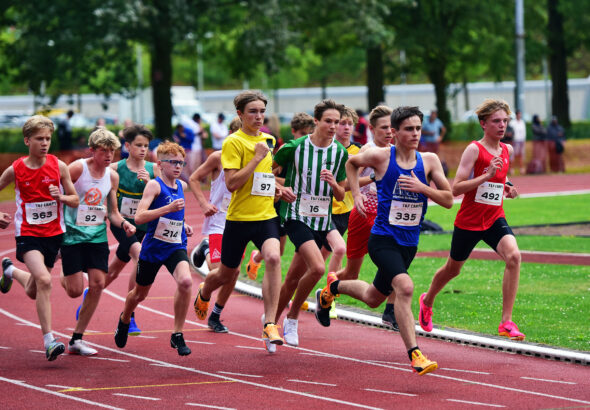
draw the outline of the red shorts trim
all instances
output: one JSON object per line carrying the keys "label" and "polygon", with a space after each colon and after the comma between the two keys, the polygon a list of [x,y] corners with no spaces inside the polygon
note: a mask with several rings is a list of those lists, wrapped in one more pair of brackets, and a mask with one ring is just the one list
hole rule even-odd
{"label": "red shorts trim", "polygon": [[366,218],[361,216],[354,207],[350,214],[349,221],[347,243],[347,259],[363,258],[368,252],[367,246],[376,215],[376,214],[367,213]]}
{"label": "red shorts trim", "polygon": [[219,263],[221,260],[221,254],[222,240],[223,234],[209,234],[209,247],[210,263]]}

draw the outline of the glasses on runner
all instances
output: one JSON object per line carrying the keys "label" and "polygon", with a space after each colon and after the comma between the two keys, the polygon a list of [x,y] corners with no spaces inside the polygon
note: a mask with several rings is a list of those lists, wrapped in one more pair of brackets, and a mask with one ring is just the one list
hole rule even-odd
{"label": "glasses on runner", "polygon": [[160,161],[169,163],[174,166],[181,166],[183,167],[187,165],[187,164],[185,161],[177,160],[161,159]]}

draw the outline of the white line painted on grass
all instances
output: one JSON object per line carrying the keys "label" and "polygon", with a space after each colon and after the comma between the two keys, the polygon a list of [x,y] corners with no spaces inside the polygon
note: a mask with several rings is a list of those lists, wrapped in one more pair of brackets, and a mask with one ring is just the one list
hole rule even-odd
{"label": "white line painted on grass", "polygon": [[455,399],[445,399],[448,401],[454,402],[467,404],[474,405],[484,406],[493,407],[498,407],[502,408],[507,406],[501,405],[500,405],[485,403],[470,401],[461,400]]}
{"label": "white line painted on grass", "polygon": [[120,393],[113,393],[114,396],[128,397],[131,398],[146,400],[157,401],[162,400],[159,398],[150,397],[135,395]]}
{"label": "white line painted on grass", "polygon": [[325,386],[336,387],[337,385],[338,384],[325,383],[309,381],[294,379],[287,379],[287,381],[291,382],[309,384]]}
{"label": "white line painted on grass", "polygon": [[413,397],[417,396],[417,394],[413,394],[407,393],[398,392],[382,390],[366,388],[363,390],[367,391],[381,393],[396,395],[399,395]]}
{"label": "white line painted on grass", "polygon": [[567,384],[571,385],[575,385],[578,383],[573,382],[561,381],[557,380],[553,380],[537,378],[521,376],[522,379],[532,380],[539,381],[554,383]]}
{"label": "white line painted on grass", "polygon": [[223,407],[211,405],[207,404],[193,403],[186,403],[184,404],[188,406],[203,407],[215,409],[228,410],[237,410],[234,408]]}
{"label": "white line painted on grass", "polygon": [[261,375],[254,375],[238,373],[223,371],[218,371],[217,373],[244,377],[261,378],[265,377]]}
{"label": "white line painted on grass", "polygon": [[119,410],[119,408],[108,405],[101,403],[80,398],[75,396],[71,396],[40,387],[28,384],[26,382],[5,378],[0,376],[0,381],[4,381],[8,383],[14,384],[22,387],[56,396],[66,399],[81,402],[86,404],[100,407],[105,408]]}

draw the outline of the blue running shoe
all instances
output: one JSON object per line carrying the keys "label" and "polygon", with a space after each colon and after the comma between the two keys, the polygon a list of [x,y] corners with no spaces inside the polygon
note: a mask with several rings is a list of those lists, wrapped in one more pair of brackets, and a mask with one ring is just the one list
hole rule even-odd
{"label": "blue running shoe", "polygon": [[83,303],[86,296],[88,292],[89,288],[88,287],[84,290],[83,294],[83,298],[82,302],[79,306],[76,311],[76,315],[75,316],[77,321],[79,318],[79,314]]}
{"label": "blue running shoe", "polygon": [[129,326],[128,333],[131,336],[139,336],[141,333],[141,329],[137,327],[134,316],[132,316],[131,319]]}

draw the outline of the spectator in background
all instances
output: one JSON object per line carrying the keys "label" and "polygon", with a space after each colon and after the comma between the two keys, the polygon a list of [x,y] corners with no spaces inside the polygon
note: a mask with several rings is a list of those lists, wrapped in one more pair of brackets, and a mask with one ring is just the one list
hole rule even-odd
{"label": "spectator in background", "polygon": [[565,168],[563,156],[564,149],[565,135],[564,129],[559,124],[556,116],[552,116],[551,122],[547,128],[547,146],[549,154],[549,163],[551,172],[564,172]]}
{"label": "spectator in background", "polygon": [[219,112],[217,122],[212,123],[210,126],[211,140],[213,150],[221,150],[224,139],[228,136],[229,132],[227,125],[224,122],[225,118],[224,114]]}
{"label": "spectator in background", "polygon": [[533,115],[531,126],[533,137],[533,156],[527,167],[527,174],[540,174],[546,172],[547,144],[547,132],[545,128],[542,124],[538,115]]}
{"label": "spectator in background", "polygon": [[[120,140],[121,144],[120,157],[121,159],[125,159],[129,157],[129,152],[125,145],[125,139],[123,133],[124,129],[127,128],[131,127],[133,125],[133,121],[131,119],[127,118],[128,119],[125,119],[123,128],[118,132],[118,136]],[[149,156],[146,160],[150,160]],[[154,162],[156,161],[151,161]]]}
{"label": "spectator in background", "polygon": [[241,121],[239,117],[235,117],[230,123],[229,126],[229,130],[230,134],[232,134],[239,130],[241,126]]}
{"label": "spectator in background", "polygon": [[72,142],[73,134],[71,125],[70,121],[74,114],[73,110],[69,110],[67,113],[65,118],[61,119],[58,125],[57,132],[58,141],[59,141],[60,150],[72,150]]}
{"label": "spectator in background", "polygon": [[202,129],[200,123],[200,115],[196,112],[192,118],[184,117],[181,123],[185,130],[188,129],[193,136],[191,143],[188,147],[177,141],[175,141],[185,149],[186,155],[185,159],[188,165],[184,168],[189,176],[195,170],[202,163],[202,152],[203,148],[202,143]]}
{"label": "spectator in background", "polygon": [[260,131],[272,135],[272,132],[270,128],[269,127],[269,117],[265,117],[263,121],[263,124],[261,128],[260,127]]}
{"label": "spectator in background", "polygon": [[446,129],[442,121],[438,117],[437,110],[432,110],[427,121],[424,121],[422,125],[422,131],[419,149],[420,152],[429,152],[438,153],[440,143],[446,133]]}
{"label": "spectator in background", "polygon": [[[504,135],[500,142],[513,146],[514,132],[514,130],[511,125],[511,119],[509,118]],[[514,160],[514,153],[512,153],[510,157],[508,175],[512,175],[512,168]]]}
{"label": "spectator in background", "polygon": [[[195,139],[197,139],[191,128],[185,127],[181,124],[178,124],[174,133],[173,136],[174,141],[178,144],[184,149],[186,153],[186,157],[190,157],[191,153],[191,148]],[[182,170],[181,177],[186,183],[191,174],[188,166],[184,166]]]}
{"label": "spectator in background", "polygon": [[353,135],[353,142],[362,145],[366,144],[368,140],[368,123],[364,116],[365,115],[363,111],[357,108],[356,113],[359,119],[357,125],[356,123],[355,129]]}
{"label": "spectator in background", "polygon": [[516,118],[511,121],[510,124],[513,130],[513,137],[514,159],[514,167],[519,170],[519,172],[521,175],[525,173],[524,162],[525,151],[526,133],[526,124],[522,118],[522,114],[520,110],[516,110]]}

